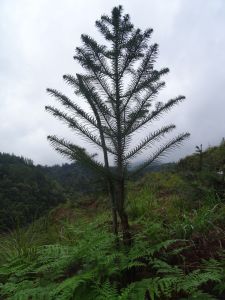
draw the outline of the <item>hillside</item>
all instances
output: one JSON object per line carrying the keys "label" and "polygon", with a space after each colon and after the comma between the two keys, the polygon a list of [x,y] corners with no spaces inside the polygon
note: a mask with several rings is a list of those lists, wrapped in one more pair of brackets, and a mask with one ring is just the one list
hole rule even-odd
{"label": "hillside", "polygon": [[0,231],[5,230],[19,225],[21,226],[28,223],[47,212],[51,208],[66,200],[62,188],[60,184],[46,176],[39,168],[34,166],[31,160],[3,153],[0,153]]}
{"label": "hillside", "polygon": [[19,225],[22,226],[34,220],[47,212],[52,208],[63,202],[67,199],[75,199],[77,195],[97,192],[100,187],[99,181],[95,179],[92,173],[75,163],[69,164],[65,164],[61,166],[57,165],[51,167],[38,165],[36,167],[33,163],[32,160],[5,153],[0,153],[0,231],[4,230],[8,228],[12,228]]}
{"label": "hillside", "polygon": [[[223,160],[223,156],[217,154],[223,152],[224,145],[208,149],[204,152],[205,164],[201,171],[193,168],[192,164],[197,163],[199,158],[196,154],[181,161],[177,166],[177,170],[147,173],[137,181],[128,183],[126,209],[128,213],[132,232],[132,243],[130,247],[123,247],[120,234],[117,240],[111,231],[111,214],[107,199],[103,194],[81,195],[78,202],[70,201],[55,208],[49,213],[26,228],[19,228],[7,235],[2,235],[0,243],[0,299],[10,299],[31,300],[35,299],[64,300],[95,300],[137,300],[216,299],[225,299],[225,259],[224,255],[225,245],[225,201],[223,176],[217,173],[217,167]],[[207,169],[207,158],[211,166]]]}
{"label": "hillside", "polygon": [[[54,207],[66,200],[77,201],[82,194],[91,194],[104,191],[104,182],[95,177],[93,173],[76,163],[48,166],[34,165],[32,160],[22,157],[5,153],[0,153],[0,231],[4,230],[8,228],[13,228],[18,225],[22,226],[36,219]],[[157,165],[145,171],[150,172],[160,170],[161,166]]]}
{"label": "hillside", "polygon": [[223,138],[219,146],[209,147],[200,153],[197,152],[192,155],[188,156],[183,159],[181,159],[178,165],[181,169],[185,169],[191,171],[198,171],[201,169],[202,171],[219,172],[224,170],[225,168],[225,141]]}
{"label": "hillside", "polygon": [[96,192],[100,187],[99,180],[96,180],[94,174],[89,170],[81,166],[77,163],[66,163],[62,165],[46,166],[39,166],[40,169],[50,178],[56,181],[64,188],[66,192],[72,196],[75,193],[82,193],[80,194],[87,193]]}

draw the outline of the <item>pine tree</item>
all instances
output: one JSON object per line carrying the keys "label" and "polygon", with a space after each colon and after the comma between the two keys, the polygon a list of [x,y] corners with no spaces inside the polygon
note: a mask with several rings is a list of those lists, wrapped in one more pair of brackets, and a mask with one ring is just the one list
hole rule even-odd
{"label": "pine tree", "polygon": [[202,170],[203,164],[203,149],[202,144],[199,146],[194,147],[196,148],[196,152],[199,156],[199,172],[203,171]]}
{"label": "pine tree", "polygon": [[[144,150],[158,142],[174,129],[175,125],[171,124],[149,133],[135,147],[131,142],[137,132],[148,125],[185,99],[185,96],[178,96],[164,103],[155,101],[156,96],[165,85],[161,78],[169,72],[168,68],[157,70],[153,67],[158,54],[158,44],[150,44],[149,41],[153,31],[151,28],[144,31],[134,27],[128,14],[123,15],[122,6],[114,7],[110,16],[104,15],[96,22],[96,26],[106,41],[106,45],[101,44],[88,35],[81,35],[82,46],[76,48],[76,54],[74,58],[84,69],[86,73],[73,75],[63,75],[64,80],[75,89],[75,94],[83,98],[89,105],[91,111],[86,111],[65,95],[53,89],[46,89],[53,96],[68,110],[70,114],[51,106],[46,106],[46,110],[61,120],[96,146],[100,148],[104,157],[104,163],[96,159],[95,155],[90,154],[84,149],[70,142],[56,136],[48,136],[49,141],[57,151],[73,160],[77,161],[90,168],[105,178],[107,183],[111,202],[114,231],[117,235],[117,216],[120,219],[124,242],[129,244],[130,234],[128,219],[125,209],[125,183],[128,177],[139,172],[166,153],[180,144],[188,137],[189,133],[181,134],[160,145],[158,149],[152,152],[145,161],[130,173],[128,171],[128,164]],[[109,164],[109,157],[114,157],[114,165],[112,169]]]}

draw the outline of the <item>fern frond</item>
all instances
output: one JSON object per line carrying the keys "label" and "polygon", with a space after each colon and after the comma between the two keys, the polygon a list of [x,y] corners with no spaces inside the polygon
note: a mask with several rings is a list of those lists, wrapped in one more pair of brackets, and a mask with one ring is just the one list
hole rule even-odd
{"label": "fern frond", "polygon": [[197,291],[195,292],[190,296],[186,298],[182,298],[179,300],[218,300],[218,298],[216,298],[213,296],[207,293],[201,291]]}
{"label": "fern frond", "polygon": [[96,288],[96,293],[97,295],[96,300],[107,300],[105,299],[113,300],[117,300],[119,295],[118,296],[118,292],[115,286],[114,286],[108,281],[107,281],[100,285],[96,285],[95,290]]}
{"label": "fern frond", "polygon": [[213,282],[220,282],[221,278],[221,276],[220,274],[216,272],[212,273],[206,272],[201,272],[200,270],[196,270],[186,275],[185,278],[178,287],[178,290],[183,290],[191,294],[195,292],[196,291],[198,287],[200,287],[210,281]]}
{"label": "fern frond", "polygon": [[89,283],[93,282],[94,278],[93,272],[89,271],[91,272],[86,272],[82,274],[69,278],[65,280],[60,284],[52,291],[50,295],[51,295],[52,299],[73,299],[76,294],[76,290],[84,285],[84,286],[88,284],[89,281]]}

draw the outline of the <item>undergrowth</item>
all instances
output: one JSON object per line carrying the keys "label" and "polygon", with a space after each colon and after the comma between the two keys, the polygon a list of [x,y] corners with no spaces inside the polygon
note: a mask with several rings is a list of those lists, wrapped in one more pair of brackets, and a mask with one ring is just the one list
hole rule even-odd
{"label": "undergrowth", "polygon": [[[225,214],[225,206],[222,201],[211,195],[204,205],[200,203],[192,205],[177,192],[177,186],[184,183],[180,177],[166,174],[166,179],[154,174],[156,180],[148,178],[137,184],[130,184],[128,196],[127,209],[131,219],[131,226],[133,239],[131,248],[127,248],[118,243],[111,232],[110,214],[106,208],[89,213],[83,209],[74,209],[74,219],[70,220],[64,217],[56,222],[51,217],[41,219],[27,228],[20,228],[1,237],[0,246],[0,299],[19,300],[71,300],[76,299],[89,300],[132,300],[207,299],[223,299],[225,290],[225,269],[223,222]],[[207,251],[210,246],[213,252]]]}

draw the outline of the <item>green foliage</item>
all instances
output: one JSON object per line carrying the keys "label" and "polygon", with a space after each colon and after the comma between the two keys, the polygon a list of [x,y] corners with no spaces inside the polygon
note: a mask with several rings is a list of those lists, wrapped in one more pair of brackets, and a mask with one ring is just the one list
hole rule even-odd
{"label": "green foliage", "polygon": [[[132,242],[130,247],[124,246],[119,235],[117,240],[111,231],[110,213],[103,203],[99,208],[87,205],[82,208],[64,204],[51,213],[49,218],[45,217],[35,222],[27,228],[18,227],[13,231],[0,237],[0,299],[27,300],[37,299],[66,300],[80,299],[85,300],[135,300],[140,299],[163,300],[186,299],[223,299],[225,292],[225,279],[224,230],[225,206],[222,199],[212,192],[205,193],[205,198],[201,198],[196,202],[195,198],[188,197],[186,191],[192,191],[188,180],[182,173],[166,172],[159,172],[145,175],[139,182],[128,182],[127,210],[131,218]],[[67,218],[66,212],[73,210],[73,218]],[[56,218],[62,213],[64,218]],[[86,203],[84,198],[79,200]]]}
{"label": "green foliage", "polygon": [[50,178],[60,183],[61,186],[63,187],[66,194],[68,196],[73,200],[76,194],[84,194],[91,193],[104,190],[104,184],[98,179],[94,175],[89,169],[85,168],[80,165],[76,163],[72,163],[70,164],[66,163],[60,166],[56,165],[50,167],[48,166],[42,167],[44,166],[39,166],[46,175]]}
{"label": "green foliage", "polygon": [[150,186],[146,184],[142,189],[138,191],[134,191],[132,190],[128,193],[127,198],[127,209],[130,216],[134,218],[150,214],[154,208],[157,204],[157,199],[154,192],[152,190],[151,186]]}
{"label": "green foliage", "polygon": [[177,168],[181,173],[185,179],[189,181],[189,184],[192,188],[192,197],[198,199],[207,197],[207,193],[216,193],[220,198],[225,199],[225,145],[223,142],[218,146],[210,147],[201,153],[201,163],[202,167],[199,171],[199,154],[195,154],[187,157],[181,160],[178,164]]}
{"label": "green foliage", "polygon": [[[225,160],[225,144],[222,142],[219,146],[209,147],[209,148],[202,152],[203,160],[203,170],[218,171],[222,171],[224,166]],[[199,159],[198,154],[193,154],[195,155],[188,156],[183,159],[181,159],[178,165],[179,169],[184,169],[192,171],[197,171],[199,170],[198,166],[199,162]]]}
{"label": "green foliage", "polygon": [[30,160],[7,154],[0,154],[0,232],[9,228],[13,228],[17,225],[23,226],[47,211],[65,200],[63,190],[57,182],[49,179],[39,167],[34,166]]}
{"label": "green foliage", "polygon": [[[173,299],[179,295],[188,299],[198,299],[205,294],[205,300],[214,298],[201,290],[207,282],[215,283],[217,288],[222,290],[222,280],[225,275],[223,266],[224,262],[215,260],[204,261],[202,265],[194,271],[186,272],[181,265],[171,265],[170,260],[186,247],[184,241],[164,239],[162,234],[157,237],[157,233],[161,232],[164,228],[159,224],[153,223],[142,223],[142,231],[134,234],[132,247],[128,249],[118,245],[113,234],[109,232],[108,213],[103,213],[94,221],[89,222],[83,217],[73,224],[64,222],[58,229],[58,236],[54,243],[44,245],[37,231],[41,229],[38,224],[33,226],[32,234],[25,231],[20,233],[20,243],[12,236],[6,240],[2,240],[4,250],[8,253],[0,265],[0,297],[7,299],[29,300],[34,299],[58,299],[64,300],[81,299],[85,300],[94,299],[129,300],[144,299],[147,293],[151,300],[158,299]],[[30,246],[26,243],[32,235],[32,241]],[[133,274],[133,280],[127,278],[129,274]],[[147,278],[140,274],[147,274]]]}

